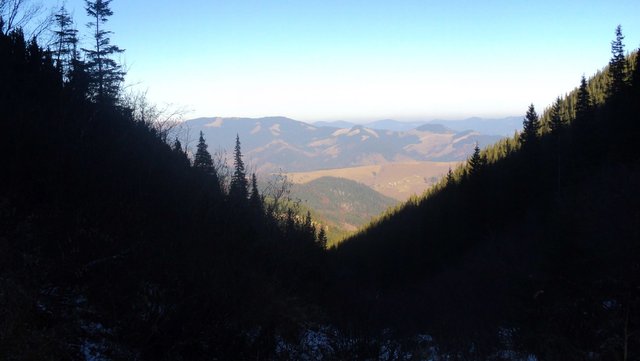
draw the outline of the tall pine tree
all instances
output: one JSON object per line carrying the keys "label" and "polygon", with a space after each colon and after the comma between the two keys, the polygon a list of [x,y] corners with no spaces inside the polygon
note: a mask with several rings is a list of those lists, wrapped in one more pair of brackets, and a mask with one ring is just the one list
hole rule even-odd
{"label": "tall pine tree", "polygon": [[257,181],[256,173],[253,173],[251,180],[251,193],[249,198],[249,202],[250,206],[255,212],[259,214],[263,213],[263,205],[262,198],[259,192]]}
{"label": "tall pine tree", "polygon": [[453,183],[454,181],[453,173],[451,167],[449,167],[446,176],[446,183],[449,184]]}
{"label": "tall pine tree", "polygon": [[632,83],[632,85],[636,93],[640,92],[640,47],[636,52],[635,62],[634,69],[631,79]]}
{"label": "tall pine tree", "polygon": [[555,133],[559,131],[564,125],[564,121],[562,111],[562,101],[560,97],[557,98],[553,105],[551,109],[549,123],[552,132]]}
{"label": "tall pine tree", "polygon": [[120,85],[124,80],[125,73],[122,68],[112,57],[117,54],[124,52],[124,50],[112,44],[109,36],[112,32],[104,29],[103,27],[113,13],[109,6],[112,0],[85,0],[85,9],[91,20],[86,26],[92,30],[92,36],[94,43],[92,49],[81,49],[85,52],[87,59],[87,70],[89,74],[89,88],[90,96],[95,100],[99,102],[115,102],[120,89]]}
{"label": "tall pine tree", "polygon": [[53,32],[54,37],[53,48],[53,56],[56,62],[56,65],[62,74],[68,79],[74,60],[78,60],[77,48],[78,40],[77,36],[78,30],[72,27],[73,21],[71,17],[64,6],[54,15],[55,29]]}
{"label": "tall pine tree", "polygon": [[583,75],[581,79],[581,83],[577,95],[577,99],[575,112],[577,121],[586,120],[589,116],[591,112],[592,108],[592,102],[587,83],[585,76]]}
{"label": "tall pine tree", "polygon": [[480,149],[478,143],[476,143],[474,148],[474,152],[468,161],[468,173],[470,177],[474,177],[481,172],[481,169],[485,166],[486,162],[484,158],[480,155]]}
{"label": "tall pine tree", "polygon": [[230,184],[229,195],[232,200],[240,201],[241,200],[247,200],[248,196],[248,183],[245,171],[244,163],[242,159],[241,146],[239,135],[237,135],[235,147],[234,152],[234,172]]}
{"label": "tall pine tree", "polygon": [[328,245],[328,241],[326,233],[324,227],[321,226],[319,232],[318,231],[317,241],[319,246],[323,249],[327,249]]}
{"label": "tall pine tree", "polygon": [[609,64],[609,73],[610,77],[609,82],[609,96],[613,96],[623,91],[627,84],[627,64],[624,52],[624,46],[622,42],[624,36],[622,35],[621,26],[618,25],[615,32],[616,36],[615,40],[611,42],[611,49],[612,57]]}
{"label": "tall pine tree", "polygon": [[523,122],[523,130],[520,136],[520,141],[523,146],[530,145],[534,143],[538,135],[538,132],[540,127],[539,118],[536,112],[533,103],[529,107]]}
{"label": "tall pine tree", "polygon": [[212,158],[208,150],[208,145],[207,145],[201,130],[199,137],[196,153],[194,158],[193,167],[199,169],[205,173],[210,174],[215,174]]}

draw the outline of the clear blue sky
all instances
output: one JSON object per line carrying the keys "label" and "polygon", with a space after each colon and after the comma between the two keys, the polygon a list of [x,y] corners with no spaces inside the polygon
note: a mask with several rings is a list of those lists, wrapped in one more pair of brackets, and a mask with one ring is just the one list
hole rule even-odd
{"label": "clear blue sky", "polygon": [[[582,74],[591,75],[608,62],[615,26],[622,24],[627,52],[640,47],[640,0],[598,1],[522,1],[396,0],[392,1],[308,0],[301,1],[191,0],[112,0],[114,14],[107,26],[115,33],[112,41],[127,51],[122,59],[129,68],[128,83],[147,90],[151,101],[183,106],[192,111],[188,116],[257,116],[282,115],[305,121],[344,119],[348,120],[457,118],[471,116],[502,116],[523,114],[532,101],[540,111],[556,97],[577,85]],[[84,0],[66,0],[66,6],[73,13],[79,28],[86,34]]]}

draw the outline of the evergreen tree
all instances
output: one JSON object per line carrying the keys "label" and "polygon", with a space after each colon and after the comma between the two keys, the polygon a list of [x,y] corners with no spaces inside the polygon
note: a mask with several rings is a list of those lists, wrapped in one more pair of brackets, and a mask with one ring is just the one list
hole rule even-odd
{"label": "evergreen tree", "polygon": [[61,73],[68,77],[68,74],[71,70],[73,61],[78,58],[77,49],[78,40],[77,36],[78,30],[73,28],[73,20],[67,11],[64,6],[54,15],[54,19],[56,26],[56,30],[53,31],[54,35],[54,48],[53,53],[56,65],[60,70]]}
{"label": "evergreen tree", "polygon": [[98,102],[114,102],[120,89],[120,85],[124,80],[125,73],[122,68],[112,57],[117,54],[124,52],[124,50],[112,44],[109,36],[112,32],[106,30],[102,27],[113,13],[109,6],[112,0],[85,0],[85,9],[88,16],[92,19],[87,25],[92,31],[92,35],[94,44],[92,49],[82,49],[85,53],[88,59],[87,66],[87,70],[89,74],[89,89],[91,97]]}
{"label": "evergreen tree", "polygon": [[303,233],[305,240],[306,240],[312,243],[316,240],[316,230],[311,217],[310,211],[307,211],[307,213],[302,227]]}
{"label": "evergreen tree", "polygon": [[322,249],[327,249],[328,243],[328,241],[324,227],[320,227],[320,229],[318,233],[317,241],[319,245]]}
{"label": "evergreen tree", "polygon": [[632,84],[634,88],[636,91],[640,90],[640,47],[636,52],[634,71],[632,75]]}
{"label": "evergreen tree", "polygon": [[176,138],[172,148],[173,151],[184,161],[185,165],[190,166],[190,161],[185,151],[183,150],[181,142]]}
{"label": "evergreen tree", "polygon": [[624,52],[624,46],[622,42],[624,38],[621,31],[621,26],[618,25],[615,32],[616,36],[615,40],[611,42],[611,49],[612,57],[609,64],[609,72],[610,76],[609,85],[609,97],[618,94],[626,87],[627,77],[627,64]]}
{"label": "evergreen tree", "polygon": [[234,153],[234,165],[235,169],[230,183],[230,187],[229,194],[231,199],[236,200],[246,200],[248,197],[248,182],[246,177],[244,164],[242,159],[241,146],[240,140],[238,134],[236,138],[236,143]]}
{"label": "evergreen tree", "polygon": [[448,184],[452,184],[454,180],[453,175],[453,173],[451,168],[450,166],[446,175],[446,183]]}
{"label": "evergreen tree", "polygon": [[486,163],[484,158],[480,154],[480,149],[478,143],[476,143],[474,148],[474,152],[468,161],[468,172],[469,176],[474,177],[479,173]]}
{"label": "evergreen tree", "polygon": [[562,101],[559,96],[554,103],[551,109],[550,116],[550,122],[549,124],[552,132],[556,132],[561,129],[564,125],[564,120],[562,114]]}
{"label": "evergreen tree", "polygon": [[250,207],[256,211],[260,213],[262,213],[262,211],[263,205],[261,196],[259,192],[257,181],[257,178],[255,173],[252,174],[251,185],[251,193],[249,199]]}
{"label": "evergreen tree", "polygon": [[578,90],[576,106],[575,112],[576,116],[576,119],[586,119],[590,113],[592,108],[592,103],[586,79],[584,74],[581,79],[581,84]]}
{"label": "evergreen tree", "polygon": [[523,146],[533,144],[537,137],[540,126],[539,119],[533,104],[532,103],[529,107],[523,122],[523,130],[520,136],[520,141]]}
{"label": "evergreen tree", "polygon": [[[208,145],[207,145],[201,130],[199,137],[196,153],[194,158],[193,167],[199,169],[208,174],[215,175],[215,170],[213,166],[212,158],[208,150]],[[176,142],[179,143],[179,142],[176,138]],[[174,147],[178,145],[177,143]]]}

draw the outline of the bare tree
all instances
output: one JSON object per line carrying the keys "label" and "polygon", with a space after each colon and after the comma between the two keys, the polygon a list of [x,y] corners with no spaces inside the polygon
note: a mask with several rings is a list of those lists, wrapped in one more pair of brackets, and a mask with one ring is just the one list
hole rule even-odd
{"label": "bare tree", "polygon": [[43,33],[53,22],[53,10],[47,10],[41,2],[34,2],[30,0],[0,0],[0,32],[7,33],[13,30],[22,29],[26,32],[27,38],[39,38]]}
{"label": "bare tree", "polygon": [[281,169],[280,172],[272,175],[263,193],[265,197],[267,214],[278,217],[286,213],[290,208],[296,215],[299,209],[300,201],[292,202],[291,193],[292,182],[284,172]]}
{"label": "bare tree", "polygon": [[220,188],[226,193],[229,192],[231,180],[233,173],[232,169],[229,162],[229,157],[226,150],[223,148],[219,148],[213,153],[213,158],[214,168],[218,176],[220,184]]}
{"label": "bare tree", "polygon": [[[122,97],[121,104],[130,110],[135,121],[144,124],[155,131],[159,138],[165,142],[169,140],[178,137],[179,133],[178,127],[182,121],[184,116],[188,112],[183,108],[175,107],[170,104],[161,107],[148,101],[147,91],[141,92],[131,91]],[[184,147],[188,147],[187,142]]]}

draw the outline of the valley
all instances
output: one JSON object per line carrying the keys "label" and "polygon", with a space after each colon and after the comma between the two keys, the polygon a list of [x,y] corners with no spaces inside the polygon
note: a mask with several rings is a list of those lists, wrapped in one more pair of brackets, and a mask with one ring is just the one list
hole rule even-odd
{"label": "valley", "polygon": [[440,180],[447,172],[449,168],[454,169],[460,162],[449,162],[408,161],[404,162],[395,162],[346,168],[315,170],[317,171],[286,173],[294,184],[306,184],[322,177],[334,177],[347,179],[361,183],[381,194],[399,201],[405,201],[414,195],[420,195]]}
{"label": "valley", "polygon": [[[364,226],[391,207],[423,193],[440,180],[449,171],[467,159],[475,145],[488,146],[503,138],[498,135],[485,134],[471,129],[453,130],[443,125],[426,122],[401,122],[389,119],[363,124],[344,122],[320,122],[311,124],[284,117],[242,118],[213,117],[189,120],[181,125],[183,134],[203,134],[207,142],[218,146],[217,155],[230,167],[233,161],[229,151],[237,134],[240,138],[249,169],[263,179],[268,179],[274,174],[283,174],[292,183],[291,194],[327,231],[329,244],[335,244]],[[484,123],[493,125],[495,129],[512,126],[509,119],[485,119]],[[367,194],[368,206],[363,208],[358,195]],[[184,143],[190,143],[183,135]],[[479,125],[482,119],[475,118]]]}

